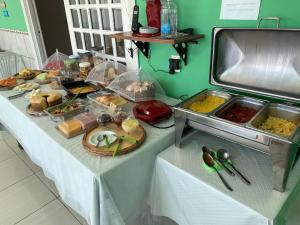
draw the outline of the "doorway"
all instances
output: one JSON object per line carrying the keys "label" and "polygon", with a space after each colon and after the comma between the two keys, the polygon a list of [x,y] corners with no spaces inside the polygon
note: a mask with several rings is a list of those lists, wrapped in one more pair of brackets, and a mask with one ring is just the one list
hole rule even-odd
{"label": "doorway", "polygon": [[39,22],[47,56],[48,57],[54,53],[57,50],[67,55],[72,55],[72,49],[69,34],[68,26],[65,12],[64,3],[62,0],[45,0],[41,1],[35,0],[36,10]]}

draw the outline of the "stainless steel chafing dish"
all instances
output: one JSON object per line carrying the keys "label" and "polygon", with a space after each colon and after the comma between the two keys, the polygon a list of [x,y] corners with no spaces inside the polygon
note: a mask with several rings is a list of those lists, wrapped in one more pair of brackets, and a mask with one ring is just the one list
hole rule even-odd
{"label": "stainless steel chafing dish", "polygon": [[[180,104],[175,107],[175,146],[180,147],[185,128],[189,127],[209,133],[241,144],[270,155],[272,160],[273,180],[273,186],[275,190],[282,192],[284,191],[289,172],[295,159],[300,140],[300,109],[296,107],[286,104],[275,104],[271,102],[263,101],[256,98],[249,98],[242,95],[234,95],[230,94],[229,90],[234,90],[258,95],[262,97],[267,96],[291,102],[300,103],[300,30],[290,29],[257,29],[215,28],[213,34],[211,64],[210,83],[223,88],[221,96],[226,96],[227,101],[221,106],[211,112],[206,114],[202,114],[189,110],[189,104],[203,96],[203,91]],[[223,110],[225,110],[236,101],[242,101],[242,104],[249,104],[257,110],[256,114],[249,122],[238,124],[218,117]],[[268,116],[279,116],[294,122],[297,126],[291,135],[286,137],[263,131],[258,128]],[[208,93],[218,93],[218,91]]]}

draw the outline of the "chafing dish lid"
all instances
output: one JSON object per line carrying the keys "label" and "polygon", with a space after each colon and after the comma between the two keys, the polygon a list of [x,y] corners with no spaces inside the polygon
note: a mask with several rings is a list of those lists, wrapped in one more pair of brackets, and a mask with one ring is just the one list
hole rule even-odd
{"label": "chafing dish lid", "polygon": [[296,29],[271,29],[231,28],[214,28],[213,35],[210,81],[211,84],[237,90],[272,96],[273,97],[281,98],[299,102],[300,100],[300,30]]}

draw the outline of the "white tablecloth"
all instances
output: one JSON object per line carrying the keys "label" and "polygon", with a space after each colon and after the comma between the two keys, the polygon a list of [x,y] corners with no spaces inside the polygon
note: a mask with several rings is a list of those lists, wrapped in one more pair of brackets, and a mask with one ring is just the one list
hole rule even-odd
{"label": "white tablecloth", "polygon": [[124,224],[133,225],[133,221],[142,211],[146,201],[146,197],[149,190],[152,173],[156,156],[158,153],[174,143],[174,128],[164,130],[160,130],[143,124],[147,133],[147,137],[145,143],[137,150],[129,154],[115,158],[94,156],[86,152],[82,146],[82,139],[83,135],[67,140],[54,128],[56,124],[51,121],[49,117],[33,117],[26,114],[25,110],[28,103],[24,98],[15,99],[10,101],[6,98],[14,92],[11,91],[5,91],[0,93],[0,122],[7,127],[22,145],[30,157],[35,163],[43,168],[45,175],[54,181],[63,200],[86,219],[92,225],[119,225]]}
{"label": "white tablecloth", "polygon": [[[298,161],[293,170],[288,180],[287,189],[284,193],[273,191],[272,186],[272,179],[271,162],[270,157],[261,153],[204,133],[197,132],[190,137],[186,139],[181,149],[172,146],[160,153],[157,159],[151,190],[150,203],[152,212],[156,215],[169,217],[175,221],[180,225],[278,225],[296,225],[300,224],[300,212],[295,207],[300,205],[300,197],[298,194],[300,187],[300,162]],[[225,171],[221,171],[225,178],[235,191],[229,192],[222,183],[216,173],[207,171],[203,166],[202,153],[202,145],[208,146],[215,150],[222,148],[228,149],[236,166],[252,183],[251,187],[246,185],[237,177],[230,177]]]}

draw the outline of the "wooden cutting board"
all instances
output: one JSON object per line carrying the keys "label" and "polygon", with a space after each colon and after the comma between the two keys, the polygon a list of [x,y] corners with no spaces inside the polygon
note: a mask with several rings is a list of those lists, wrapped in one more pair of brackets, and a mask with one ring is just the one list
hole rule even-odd
{"label": "wooden cutting board", "polygon": [[92,135],[93,135],[97,132],[102,131],[111,131],[115,132],[118,137],[119,137],[123,136],[132,138],[136,140],[136,143],[131,143],[124,140],[121,144],[120,148],[117,155],[121,155],[129,153],[137,149],[144,141],[146,137],[145,129],[141,126],[139,126],[137,130],[133,133],[127,134],[121,127],[114,123],[109,123],[104,126],[99,126],[99,127],[92,130],[84,135],[83,140],[82,142],[85,149],[87,151],[93,154],[101,156],[113,156],[113,154],[117,146],[118,142],[119,141],[115,141],[108,149],[106,146],[102,147],[97,147],[90,143],[88,141]]}

